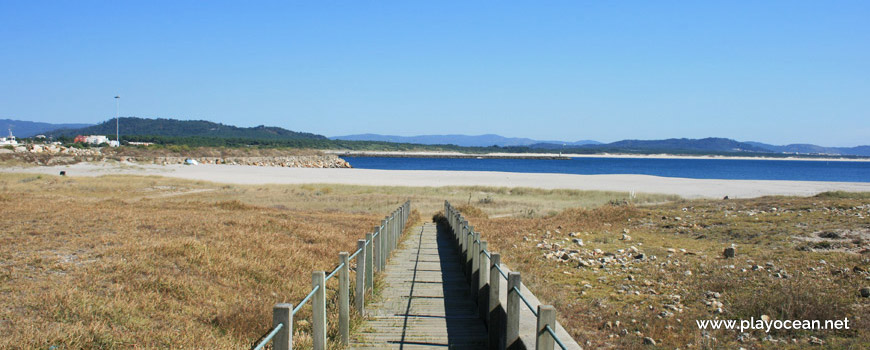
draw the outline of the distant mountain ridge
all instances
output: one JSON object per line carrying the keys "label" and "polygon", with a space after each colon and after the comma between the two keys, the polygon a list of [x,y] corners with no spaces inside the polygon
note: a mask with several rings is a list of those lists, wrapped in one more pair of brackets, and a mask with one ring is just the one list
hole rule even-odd
{"label": "distant mountain ridge", "polygon": [[[207,137],[273,140],[296,139],[316,139],[327,140],[325,136],[309,133],[293,131],[278,127],[259,126],[246,128],[200,120],[152,119],[132,117],[124,117],[119,119],[120,135],[137,135],[175,137]],[[53,130],[51,136],[70,136],[95,134],[106,135],[115,135],[115,120],[111,119],[102,123],[82,128]]]}
{"label": "distant mountain ridge", "polygon": [[32,137],[40,134],[44,134],[54,130],[63,129],[82,128],[92,125],[90,124],[80,124],[76,123],[70,124],[54,124],[50,123],[26,121],[9,119],[0,119],[0,135],[7,136],[9,128],[14,135],[14,136],[24,138]]}
{"label": "distant mountain ridge", "polygon": [[486,147],[493,146],[506,147],[529,146],[536,144],[554,144],[574,146],[590,144],[598,144],[601,142],[590,140],[583,140],[571,142],[555,141],[544,141],[525,138],[518,138],[506,137],[494,134],[474,135],[461,135],[457,134],[437,135],[401,136],[391,135],[368,134],[357,134],[351,135],[330,137],[330,139],[337,140],[360,141],[374,141],[404,143],[410,143],[428,145],[447,145],[449,144],[466,147]]}
{"label": "distant mountain ridge", "polygon": [[596,146],[595,148],[601,148],[618,149],[630,151],[671,150],[687,150],[701,152],[756,152],[769,153],[770,151],[750,144],[725,138],[713,138],[693,139],[682,138],[678,139],[652,140],[624,140]]}
{"label": "distant mountain ridge", "polygon": [[810,144],[792,144],[781,146],[773,145],[757,142],[744,142],[754,146],[771,151],[781,153],[812,154],[843,155],[870,156],[870,146],[842,147],[827,147]]}
{"label": "distant mountain ridge", "polygon": [[[204,140],[229,140],[216,143],[237,145],[262,145],[266,144],[299,147],[337,148],[396,147],[389,143],[399,143],[405,147],[417,145],[433,145],[439,149],[443,148],[462,151],[459,147],[477,147],[464,151],[479,152],[481,148],[487,151],[522,152],[537,151],[541,152],[614,153],[736,154],[746,153],[760,155],[766,154],[833,155],[870,157],[870,146],[865,145],[853,147],[827,147],[808,144],[793,144],[781,146],[757,142],[742,142],[725,138],[706,138],[698,139],[676,138],[660,140],[623,140],[609,143],[587,140],[568,142],[506,137],[494,134],[474,135],[434,135],[400,136],[372,134],[347,135],[329,138],[317,134],[293,131],[279,127],[258,126],[254,127],[240,127],[202,120],[151,119],[131,117],[120,118],[121,135],[140,140],[167,138],[187,139],[187,141],[168,141],[173,142],[194,142],[189,139],[194,138],[204,145],[216,142]],[[30,137],[40,134],[56,137],[97,134],[114,136],[115,130],[115,119],[110,119],[97,125],[79,124],[55,124],[4,119],[0,119],[0,127],[11,128],[17,137]],[[368,141],[374,144],[356,145],[345,141]]]}
{"label": "distant mountain ridge", "polygon": [[508,147],[527,147],[534,150],[549,151],[581,151],[585,153],[596,152],[640,152],[644,153],[657,152],[667,153],[688,151],[695,153],[709,152],[714,153],[775,153],[820,155],[870,156],[870,146],[842,147],[827,147],[808,144],[796,144],[779,146],[756,142],[742,142],[726,138],[705,138],[699,139],[677,138],[658,140],[623,140],[610,143],[603,143],[591,140],[582,140],[574,142],[556,141],[544,141],[525,138],[511,138],[493,134],[477,135],[431,135],[403,136],[372,134],[358,134],[354,135],[338,136],[329,138],[335,140],[366,141],[374,141],[423,144],[428,145],[454,145],[468,147],[487,147],[491,146]]}

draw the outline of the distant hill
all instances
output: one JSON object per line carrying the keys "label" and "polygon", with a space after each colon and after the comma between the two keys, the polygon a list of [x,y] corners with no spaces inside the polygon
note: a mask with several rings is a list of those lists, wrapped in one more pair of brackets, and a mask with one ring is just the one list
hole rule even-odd
{"label": "distant hill", "polygon": [[[151,119],[130,117],[119,118],[120,135],[140,135],[170,137],[202,137],[271,140],[298,139],[319,139],[326,140],[325,136],[310,133],[298,132],[276,127],[259,126],[246,128],[199,120]],[[106,135],[115,135],[115,120],[111,119],[102,123],[82,128],[72,128],[56,130],[51,132],[52,136],[70,136],[95,134]]]}
{"label": "distant hill", "polygon": [[572,146],[590,144],[599,144],[599,142],[590,140],[584,140],[572,142],[552,141],[544,141],[525,138],[511,138],[493,134],[477,135],[460,135],[456,134],[444,135],[431,135],[403,136],[372,134],[358,134],[352,135],[330,137],[334,140],[365,141],[375,141],[401,143],[407,143],[429,145],[454,145],[466,147],[487,147],[492,146],[507,147],[528,146],[536,144],[549,144],[568,145]]}
{"label": "distant hill", "polygon": [[9,128],[16,137],[26,138],[41,134],[45,134],[50,131],[61,129],[70,129],[87,127],[92,124],[56,124],[7,119],[0,119],[0,135],[7,136]]}
{"label": "distant hill", "polygon": [[870,146],[842,147],[827,147],[810,144],[792,144],[781,146],[773,145],[757,142],[745,142],[748,144],[764,149],[775,152],[782,153],[813,154],[834,155],[845,155],[870,156]]}
{"label": "distant hill", "polygon": [[692,139],[680,138],[682,139],[648,140],[624,140],[601,145],[597,145],[590,148],[617,149],[627,151],[662,151],[677,150],[699,152],[755,152],[770,153],[771,151],[754,145],[725,138],[714,138]]}

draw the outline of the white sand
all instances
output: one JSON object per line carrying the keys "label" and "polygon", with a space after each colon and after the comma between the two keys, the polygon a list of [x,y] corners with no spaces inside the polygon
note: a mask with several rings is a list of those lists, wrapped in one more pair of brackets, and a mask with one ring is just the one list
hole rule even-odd
{"label": "white sand", "polygon": [[63,170],[70,176],[96,176],[114,174],[153,175],[236,184],[290,184],[323,183],[388,186],[469,186],[474,185],[504,187],[530,187],[534,188],[627,191],[674,194],[689,198],[720,198],[727,195],[732,198],[746,198],[770,195],[789,195],[810,196],[821,192],[837,190],[850,191],[870,191],[870,183],[797,181],[741,180],[716,180],[675,178],[641,175],[586,175],[459,171],[339,169],[289,168],[228,165],[201,165],[195,166],[173,165],[109,165],[80,163],[75,165],[19,168],[0,168],[0,172],[56,174]]}

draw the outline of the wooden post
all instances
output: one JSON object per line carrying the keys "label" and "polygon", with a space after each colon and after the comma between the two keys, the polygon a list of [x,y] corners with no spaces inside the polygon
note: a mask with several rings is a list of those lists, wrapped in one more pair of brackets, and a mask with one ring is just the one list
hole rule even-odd
{"label": "wooden post", "polygon": [[465,261],[466,261],[466,255],[468,231],[468,228],[460,213],[459,215],[459,232],[460,236],[458,238],[460,242],[460,260],[463,271],[462,270],[463,274],[467,273]]}
{"label": "wooden post", "polygon": [[391,240],[392,230],[389,224],[390,223],[388,215],[382,222],[384,226],[386,231],[385,235],[386,243],[386,248],[387,256],[390,256],[392,251],[392,247]]}
{"label": "wooden post", "polygon": [[390,217],[387,221],[387,225],[390,225],[390,251],[392,251],[396,249],[396,221],[392,219],[394,218],[394,214],[390,212]]}
{"label": "wooden post", "polygon": [[454,211],[454,223],[455,237],[456,243],[459,248],[459,251],[462,252],[464,247],[464,242],[463,235],[464,229],[461,222],[461,217],[459,213]]}
{"label": "wooden post", "polygon": [[383,259],[384,261],[384,266],[386,266],[386,262],[391,253],[388,247],[389,243],[389,231],[386,219],[383,219],[379,227],[380,231],[381,240],[380,244],[384,253]]}
{"label": "wooden post", "polygon": [[519,272],[508,272],[506,320],[506,348],[514,348],[517,341],[519,341],[519,331],[520,299],[517,291],[521,289],[521,276]]}
{"label": "wooden post", "polygon": [[473,232],[473,226],[469,226],[469,234],[466,234],[466,241],[465,264],[464,264],[466,275],[469,281],[471,281],[472,263],[472,255],[474,237]]}
{"label": "wooden post", "polygon": [[349,344],[349,267],[348,252],[340,252],[339,255],[340,264],[343,264],[338,273],[339,283],[339,330],[341,343],[346,345]]}
{"label": "wooden post", "polygon": [[537,322],[536,350],[554,350],[555,342],[552,336],[546,331],[545,327],[549,325],[555,331],[555,317],[556,315],[554,306],[548,305],[539,305],[537,311],[538,315]]}
{"label": "wooden post", "polygon": [[401,235],[401,233],[399,229],[398,221],[398,214],[399,216],[398,210],[393,213],[392,219],[393,221],[393,226],[395,230],[394,234],[393,249],[396,249],[398,246],[398,242]]}
{"label": "wooden post", "polygon": [[366,233],[366,240],[368,243],[365,248],[365,262],[364,260],[365,268],[365,286],[367,290],[372,290],[373,286],[373,256],[372,252],[373,246],[372,233]]}
{"label": "wooden post", "polygon": [[273,320],[272,324],[273,328],[279,324],[283,324],[282,329],[273,337],[273,350],[288,350],[292,349],[292,337],[293,333],[292,329],[293,325],[292,324],[293,316],[292,314],[293,304],[287,303],[278,303],[273,308]]}
{"label": "wooden post", "polygon": [[363,239],[358,240],[358,249],[361,251],[357,257],[356,267],[357,266],[356,274],[355,299],[355,305],[358,312],[361,316],[365,315],[364,303],[365,287],[365,240]]}
{"label": "wooden post", "polygon": [[404,205],[399,208],[399,214],[398,216],[399,220],[397,224],[398,226],[398,230],[399,234],[398,235],[400,239],[398,240],[401,240],[402,235],[404,227]]}
{"label": "wooden post", "polygon": [[481,253],[479,254],[480,258],[479,262],[477,287],[475,295],[477,298],[478,303],[479,315],[482,321],[486,322],[489,308],[489,304],[488,300],[489,296],[489,260],[483,252],[487,249],[487,241],[483,241],[479,244]]}
{"label": "wooden post", "polygon": [[480,234],[479,232],[475,232],[472,236],[471,267],[471,279],[469,284],[470,288],[470,295],[473,301],[478,302],[478,284],[479,274],[480,250],[480,244],[479,240]]}
{"label": "wooden post", "polygon": [[375,226],[373,231],[376,235],[373,235],[373,259],[375,268],[379,272],[383,270],[381,263],[381,259],[383,252],[380,246],[380,241],[382,237],[379,233],[379,227]]}
{"label": "wooden post", "polygon": [[457,242],[453,242],[458,246],[459,246],[459,223],[456,218],[456,214],[453,210],[453,207],[450,207],[450,227],[453,231],[453,239]]}
{"label": "wooden post", "polygon": [[326,298],[325,273],[322,271],[316,271],[312,273],[312,287],[319,287],[312,298],[313,348],[316,350],[325,350],[327,345],[326,314]]}
{"label": "wooden post", "polygon": [[395,249],[396,245],[395,243],[396,239],[395,212],[392,212],[388,221],[391,228],[391,238],[390,242],[391,244],[390,249],[393,250]]}
{"label": "wooden post", "polygon": [[500,253],[491,253],[491,264],[490,272],[489,309],[487,322],[489,333],[489,339],[490,349],[501,350],[505,349],[505,335],[504,323],[501,314],[503,312],[499,297],[500,289],[500,282],[501,276],[496,267],[500,265]]}

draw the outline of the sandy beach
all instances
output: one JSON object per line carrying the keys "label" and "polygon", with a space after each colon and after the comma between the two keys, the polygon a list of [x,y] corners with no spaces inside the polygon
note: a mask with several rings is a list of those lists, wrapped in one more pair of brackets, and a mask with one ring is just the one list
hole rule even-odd
{"label": "sandy beach", "polygon": [[748,198],[772,195],[786,195],[809,196],[822,192],[839,190],[861,192],[870,190],[870,183],[798,181],[686,179],[641,175],[585,175],[460,171],[341,169],[295,168],[224,165],[199,165],[195,166],[138,164],[98,164],[80,163],[66,166],[14,167],[0,168],[0,172],[47,174],[57,175],[62,170],[69,176],[136,175],[153,175],[230,184],[295,184],[318,183],[384,186],[481,186],[620,191],[673,194],[688,198]]}

